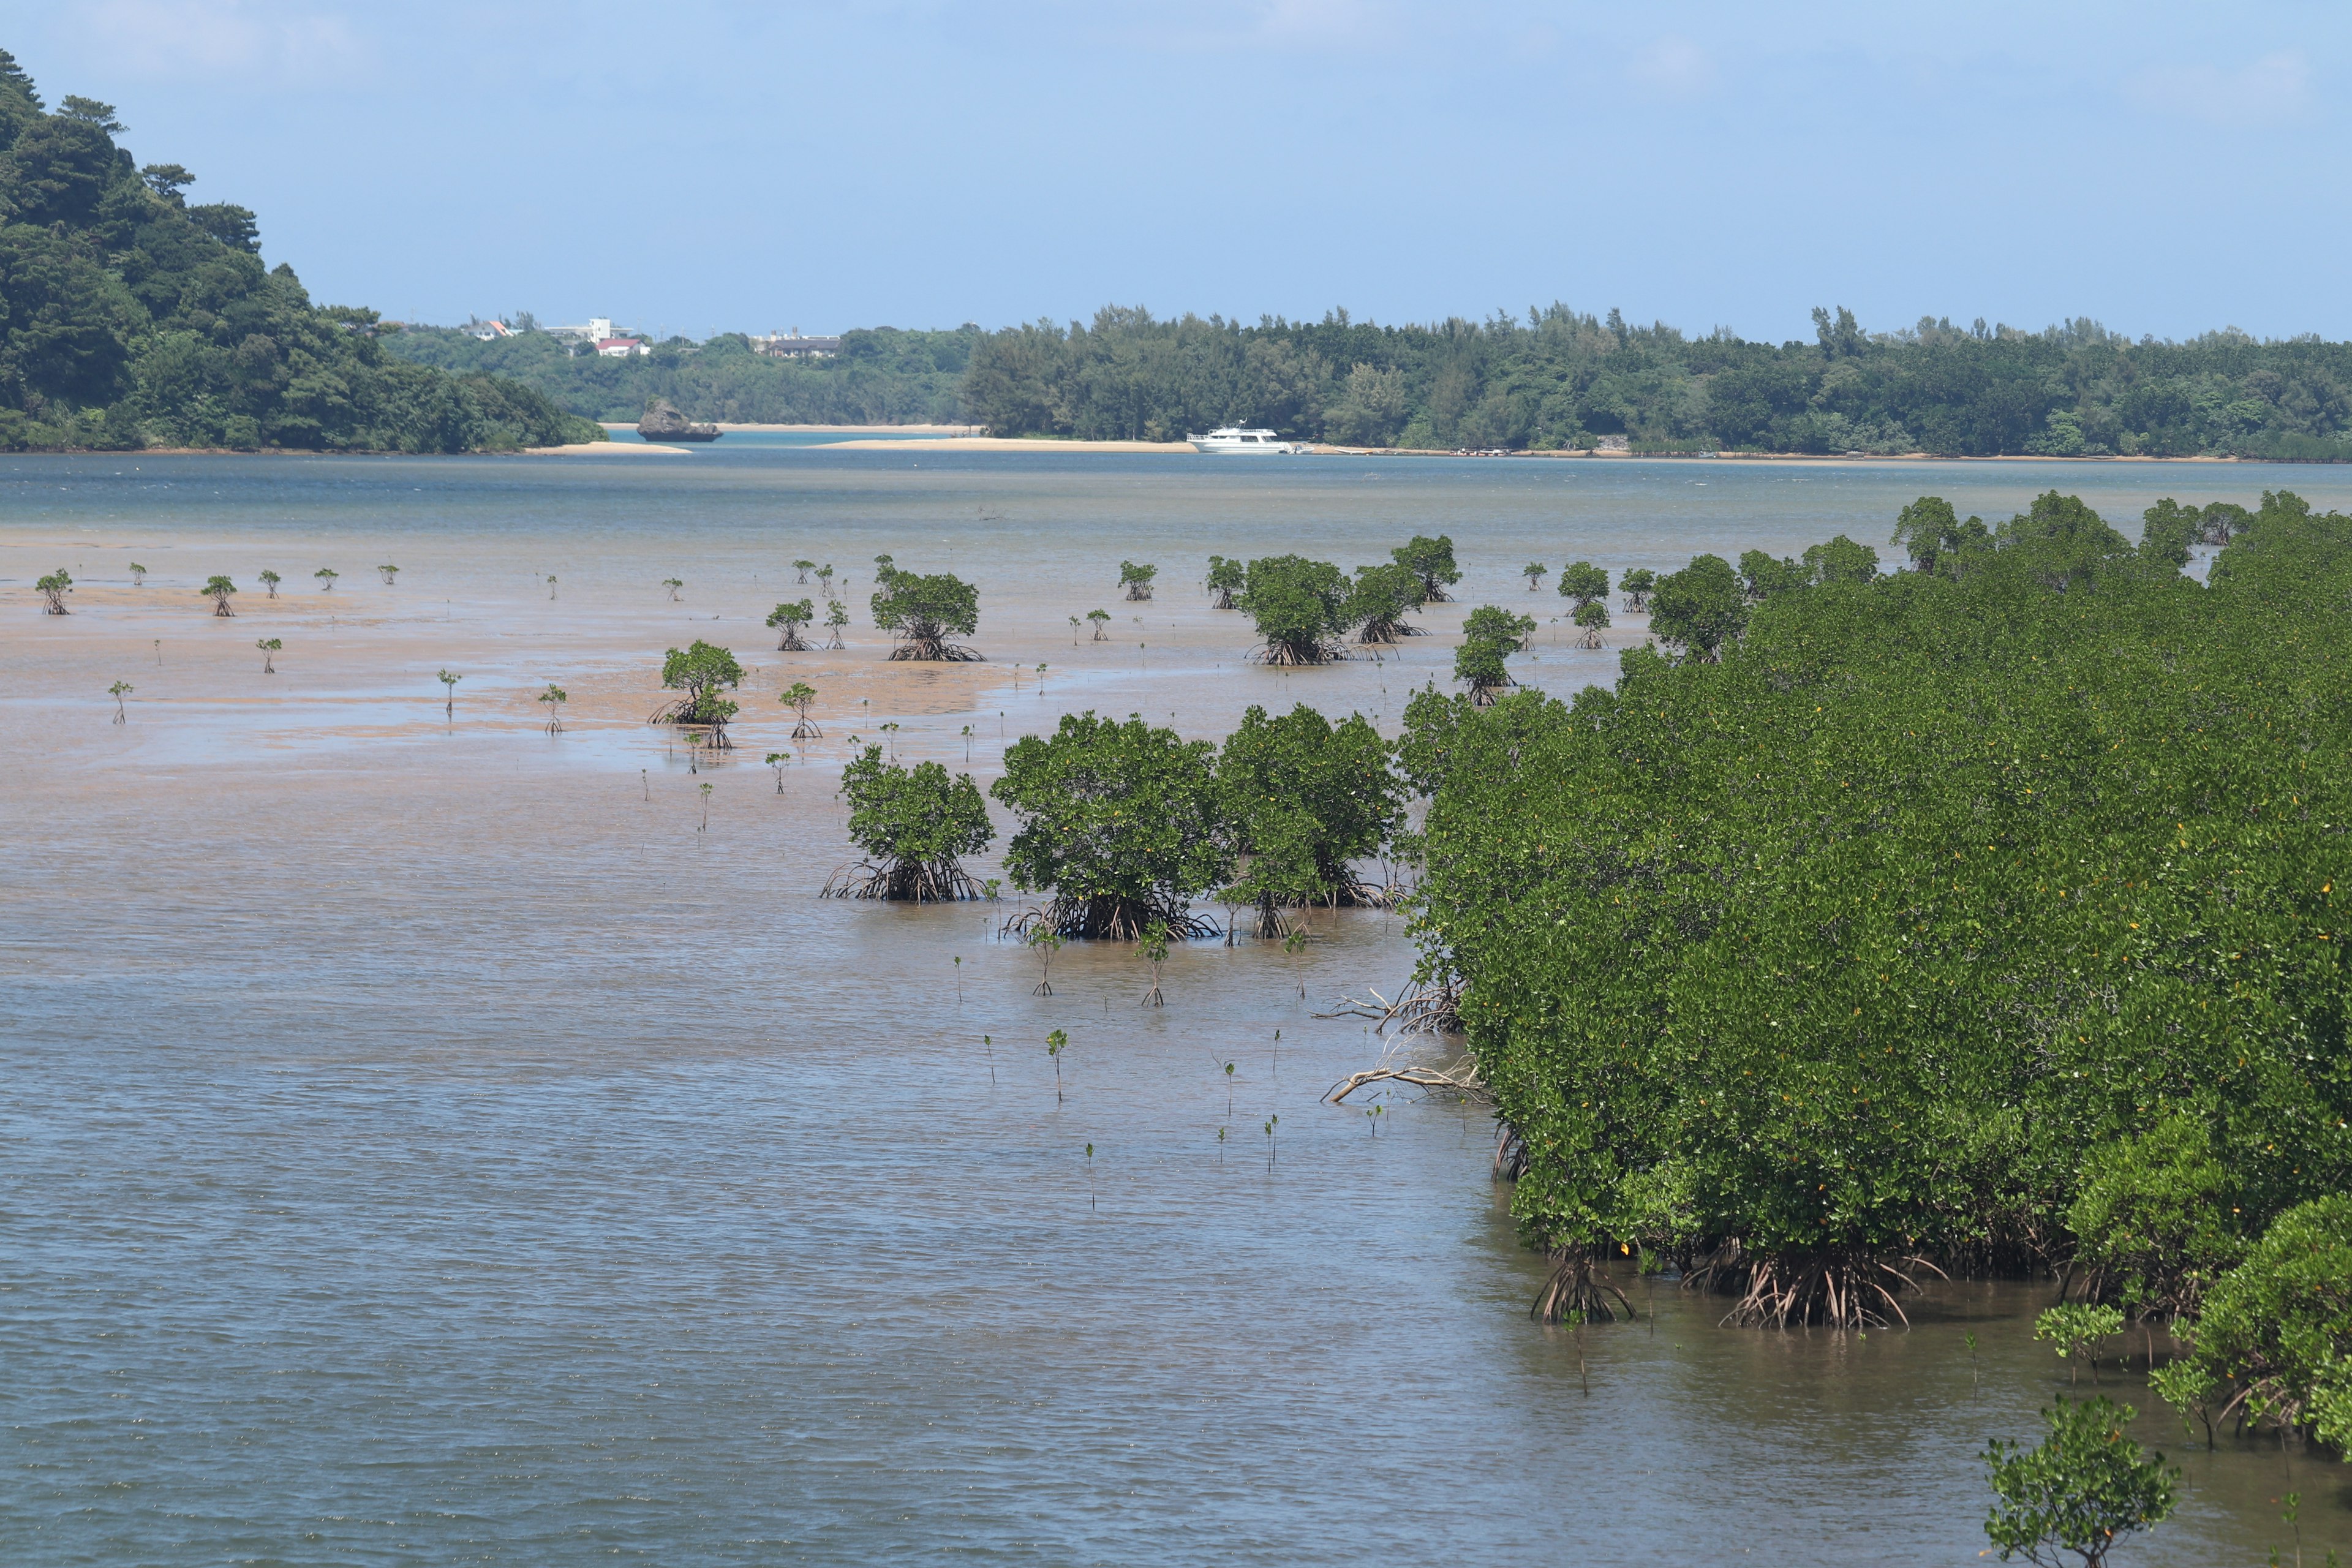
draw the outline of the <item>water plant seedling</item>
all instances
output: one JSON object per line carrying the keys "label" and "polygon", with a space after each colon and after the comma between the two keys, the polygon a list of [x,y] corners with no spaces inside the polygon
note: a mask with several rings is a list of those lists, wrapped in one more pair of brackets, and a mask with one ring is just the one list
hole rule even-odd
{"label": "water plant seedling", "polygon": [[320,581],[323,592],[331,592],[339,574],[331,568],[322,567],[314,572],[314,578]]}
{"label": "water plant seedling", "polygon": [[134,586],[143,587],[144,579],[148,570],[142,563],[131,563],[128,569],[131,574]]}
{"label": "water plant seedling", "polygon": [[114,697],[117,702],[118,711],[112,722],[122,725],[127,720],[122,700],[135,689],[129,683],[119,679],[109,688],[109,694]]}
{"label": "water plant seedling", "polygon": [[1108,641],[1106,628],[1112,617],[1108,612],[1098,608],[1088,613],[1087,618],[1092,625],[1091,641],[1100,642]]}
{"label": "water plant seedling", "polygon": [[823,731],[809,717],[809,711],[817,694],[814,689],[804,682],[796,682],[780,694],[780,700],[795,712],[796,721],[790,738],[800,739],[821,738]]}
{"label": "water plant seedling", "polygon": [[833,649],[840,649],[845,647],[841,636],[841,631],[848,623],[848,616],[845,605],[837,599],[829,601],[825,620],[830,635],[826,647]]}
{"label": "water plant seedling", "polygon": [[701,799],[701,819],[697,831],[700,832],[707,830],[710,797],[714,787],[712,784],[706,781],[698,785]]}
{"label": "water plant seedling", "polygon": [[1234,1076],[1235,1069],[1235,1063],[1228,1059],[1223,1065],[1223,1071],[1228,1084],[1228,1116],[1230,1120],[1234,1112]]}
{"label": "water plant seedling", "polygon": [[443,668],[437,672],[437,679],[445,686],[445,720],[453,717],[455,687],[463,677]]}
{"label": "water plant seedling", "polygon": [[684,585],[681,579],[674,577],[664,579],[661,585],[665,588],[669,602],[679,602],[679,592]]}
{"label": "water plant seedling", "polygon": [[805,598],[795,602],[779,603],[766,618],[766,626],[779,631],[778,651],[806,651],[807,645],[801,636],[801,630],[814,619],[814,613],[812,602]]}
{"label": "water plant seedling", "polygon": [[2124,1315],[2116,1307],[2093,1304],[2069,1304],[2051,1307],[2037,1316],[2032,1337],[2051,1343],[2057,1355],[2070,1362],[2070,1384],[2077,1379],[2073,1359],[2079,1355],[2089,1361],[2095,1386],[2098,1383],[2097,1352],[2099,1342],[2122,1331]]}
{"label": "water plant seedling", "polygon": [[1154,921],[1141,934],[1139,943],[1139,952],[1151,967],[1151,985],[1139,1005],[1152,1008],[1164,1005],[1160,984],[1161,970],[1169,955],[1169,930],[1164,921]]}
{"label": "water plant seedling", "polygon": [[283,579],[273,570],[266,569],[259,574],[259,580],[264,583],[268,597],[274,600],[278,597],[277,587]]}
{"label": "water plant seedling", "polygon": [[2148,1458],[2126,1431],[2137,1411],[2098,1396],[2077,1404],[2062,1399],[2042,1414],[2048,1435],[2036,1448],[1993,1439],[1981,1455],[1997,1500],[1985,1520],[1986,1536],[2004,1558],[2017,1553],[2036,1563],[2057,1564],[2060,1551],[2074,1555],[2088,1568],[2099,1568],[2121,1537],[2155,1527],[2170,1515],[2176,1500],[2180,1470],[2167,1467],[2160,1452]]}
{"label": "water plant seedling", "polygon": [[72,589],[72,579],[65,569],[61,568],[54,573],[37,579],[36,587],[45,597],[44,614],[53,616],[64,616],[69,613],[65,605],[65,595]]}
{"label": "water plant seedling", "polygon": [[1068,617],[1068,623],[1071,629],[1072,645],[1074,648],[1077,644],[1077,632],[1080,625],[1079,616],[1073,615]]}
{"label": "water plant seedling", "polygon": [[1091,1213],[1096,1207],[1096,1200],[1092,1163],[1094,1150],[1093,1143],[1089,1142],[1085,1145],[1085,1151],[1089,1188],[1089,1207]]}
{"label": "water plant seedling", "polygon": [[1029,946],[1038,956],[1041,965],[1041,977],[1032,994],[1054,995],[1050,982],[1050,964],[1053,954],[1061,944],[1060,939],[1050,927],[1041,922],[1032,928],[1026,939]]}
{"label": "water plant seedling", "polygon": [[1545,563],[1538,562],[1529,562],[1521,570],[1521,574],[1527,580],[1529,593],[1538,591],[1541,578],[1548,574],[1549,569]]}
{"label": "water plant seedling", "polygon": [[551,602],[556,599],[558,580],[556,575],[549,574],[546,578],[546,583],[549,588],[549,598]]}
{"label": "water plant seedling", "polygon": [[1278,1115],[1271,1116],[1264,1124],[1264,1131],[1269,1141],[1269,1170],[1271,1171],[1275,1163],[1277,1151],[1276,1139],[1276,1129],[1279,1120]]}
{"label": "water plant seedling", "polygon": [[776,779],[776,793],[781,795],[783,792],[784,769],[790,759],[790,752],[774,752],[766,754],[764,761],[774,772]]}
{"label": "water plant seedling", "polygon": [[395,579],[400,569],[396,564],[382,563],[375,568],[379,574],[383,584],[388,586],[394,585]]}
{"label": "water plant seedling", "polygon": [[568,693],[561,687],[550,682],[537,699],[547,710],[546,732],[552,735],[562,731],[561,713],[563,706],[568,700]]}
{"label": "water plant seedling", "polygon": [[967,765],[971,760],[971,744],[973,738],[973,727],[968,723],[961,727],[961,734],[964,743]]}
{"label": "water plant seedling", "polygon": [[1046,1051],[1055,1065],[1057,1105],[1063,1102],[1063,1095],[1059,1065],[1059,1057],[1068,1043],[1066,1032],[1056,1027],[1046,1037]]}
{"label": "water plant seedling", "polygon": [[993,1068],[992,1048],[992,1039],[991,1036],[983,1033],[983,1044],[989,1064],[992,1089],[996,1086],[996,1078]]}
{"label": "water plant seedling", "polygon": [[276,637],[257,639],[256,647],[265,654],[264,674],[275,674],[272,657],[276,651],[282,650],[282,640]]}
{"label": "water plant seedling", "polygon": [[211,598],[215,604],[215,616],[222,618],[231,617],[235,614],[228,601],[237,591],[230,578],[224,574],[215,574],[209,577],[204,588],[199,591],[200,595]]}

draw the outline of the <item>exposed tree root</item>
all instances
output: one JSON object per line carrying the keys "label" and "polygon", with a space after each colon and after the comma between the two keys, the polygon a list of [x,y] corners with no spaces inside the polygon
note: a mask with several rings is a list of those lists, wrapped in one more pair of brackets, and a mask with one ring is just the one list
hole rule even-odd
{"label": "exposed tree root", "polygon": [[823,737],[823,731],[817,723],[803,715],[798,721],[788,738],[803,740]]}
{"label": "exposed tree root", "polygon": [[984,657],[972,648],[937,638],[918,637],[904,641],[889,654],[890,661],[961,662],[984,661]]}
{"label": "exposed tree root", "polygon": [[1492,1166],[1494,1179],[1515,1183],[1526,1174],[1529,1165],[1529,1151],[1524,1137],[1507,1122],[1501,1124]]}
{"label": "exposed tree root", "polygon": [[1091,899],[1056,898],[1043,908],[1034,908],[1005,920],[999,933],[1025,941],[1041,927],[1066,940],[1140,941],[1155,922],[1164,922],[1169,940],[1205,940],[1224,934],[1213,921],[1192,914],[1181,905],[1160,910],[1142,901],[1103,896]]}
{"label": "exposed tree root", "polygon": [[1603,648],[1605,645],[1600,627],[1589,627],[1584,629],[1575,645],[1582,649],[1596,650]]}
{"label": "exposed tree root", "polygon": [[1307,668],[1342,660],[1350,657],[1340,645],[1268,643],[1252,649],[1246,657],[1250,661],[1276,668]]}
{"label": "exposed tree root", "polygon": [[1724,1243],[1683,1276],[1685,1288],[1728,1294],[1738,1290],[1740,1299],[1721,1321],[1727,1324],[1787,1328],[1814,1324],[1843,1329],[1909,1326],[1897,1292],[1920,1290],[1917,1280],[1896,1263],[1943,1273],[1927,1259],[1912,1256],[1893,1261],[1866,1250],[1844,1248],[1809,1249],[1772,1255],[1752,1254],[1735,1239]]}
{"label": "exposed tree root", "polygon": [[1365,645],[1393,645],[1402,638],[1428,635],[1425,629],[1399,621],[1372,620],[1365,623],[1359,638],[1360,643]]}
{"label": "exposed tree root", "polygon": [[808,651],[809,645],[800,637],[797,626],[786,624],[781,632],[777,651]]}
{"label": "exposed tree root", "polygon": [[1473,684],[1468,694],[1475,708],[1483,709],[1494,706],[1506,688],[1517,685],[1515,681],[1506,681],[1493,684],[1480,683]]}
{"label": "exposed tree root", "polygon": [[1580,1247],[1551,1252],[1552,1271],[1530,1309],[1530,1316],[1543,1322],[1559,1322],[1574,1319],[1588,1322],[1612,1322],[1621,1312],[1629,1321],[1638,1316],[1621,1289],[1612,1282],[1589,1253]]}
{"label": "exposed tree root", "polygon": [[865,861],[837,868],[821,890],[821,897],[918,902],[976,900],[985,896],[978,884],[953,860],[938,863],[900,861],[879,867]]}

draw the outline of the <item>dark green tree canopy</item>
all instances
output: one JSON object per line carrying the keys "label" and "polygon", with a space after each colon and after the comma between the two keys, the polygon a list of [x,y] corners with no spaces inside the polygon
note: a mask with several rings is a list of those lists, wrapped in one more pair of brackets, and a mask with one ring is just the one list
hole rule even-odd
{"label": "dark green tree canopy", "polygon": [[1021,822],[1007,848],[1004,868],[1016,889],[1054,895],[1045,912],[1050,928],[1065,937],[1135,939],[1155,921],[1165,921],[1176,934],[1195,933],[1188,901],[1227,879],[1231,852],[1224,847],[1210,742],[1189,742],[1132,716],[1122,723],[1087,713],[1063,716],[1053,737],[1025,736],[1006,752],[1004,774],[990,790]]}
{"label": "dark green tree canopy", "polygon": [[898,570],[886,556],[877,560],[877,580],[879,586],[869,600],[875,626],[896,634],[900,643],[891,655],[894,659],[940,660],[973,659],[979,656],[949,641],[950,637],[972,635],[977,626],[977,593],[973,585],[950,574],[920,574]]}
{"label": "dark green tree canopy", "polygon": [[385,360],[373,311],[316,308],[289,267],[263,267],[254,214],[230,203],[188,205],[181,193],[194,177],[177,163],[136,165],[111,106],[72,95],[51,115],[13,61],[0,74],[0,447],[176,446],[434,452],[492,449],[604,439],[602,429],[562,414],[543,394],[512,381],[451,374]]}
{"label": "dark green tree canopy", "polygon": [[1446,602],[1451,598],[1446,590],[1460,581],[1461,574],[1455,563],[1451,536],[1416,536],[1392,552],[1392,560],[1414,573],[1421,584],[1421,603]]}
{"label": "dark green tree canopy", "polygon": [[1354,584],[1336,565],[1290,554],[1251,561],[1239,606],[1254,618],[1267,663],[1288,665],[1318,665],[1339,656],[1340,643],[1349,627],[1347,613]]}
{"label": "dark green tree canopy", "polygon": [[666,654],[661,680],[664,688],[686,694],[656,715],[656,721],[722,727],[740,707],[719,694],[739,686],[745,673],[730,651],[722,647],[696,638],[687,649],[670,648]]}
{"label": "dark green tree canopy", "polygon": [[1714,662],[1726,644],[1737,639],[1747,624],[1748,610],[1743,585],[1727,562],[1710,552],[1695,557],[1688,566],[1659,580],[1650,596],[1650,630],[1659,639],[1695,661]]}
{"label": "dark green tree canopy", "polygon": [[1424,597],[1419,577],[1407,567],[1391,563],[1359,568],[1353,584],[1338,617],[1342,626],[1359,628],[1360,640],[1367,644],[1391,644],[1403,637],[1421,635],[1421,629],[1408,624],[1404,618]]}
{"label": "dark green tree canopy", "polygon": [[1579,560],[1563,568],[1558,580],[1557,590],[1560,596],[1570,600],[1578,609],[1606,597],[1611,587],[1608,571],[1587,561]]}
{"label": "dark green tree canopy", "polygon": [[1222,609],[1234,608],[1236,596],[1246,584],[1246,570],[1242,561],[1212,554],[1209,558],[1209,568],[1205,580],[1205,586],[1213,597],[1214,607]]}
{"label": "dark green tree canopy", "polygon": [[982,796],[969,774],[950,775],[942,763],[923,761],[910,769],[883,761],[882,747],[870,744],[843,771],[842,790],[851,807],[849,837],[869,860],[863,876],[841,873],[828,886],[827,892],[908,901],[950,900],[979,896],[960,859],[983,850],[994,836]]}
{"label": "dark green tree canopy", "polygon": [[1532,617],[1517,615],[1497,606],[1485,605],[1474,610],[1465,619],[1463,643],[1456,648],[1455,677],[1465,684],[1472,701],[1481,706],[1492,701],[1497,690],[1513,683],[1507,672],[1507,658],[1523,649],[1535,626]]}
{"label": "dark green tree canopy", "polygon": [[1279,905],[1385,903],[1387,890],[1362,882],[1353,863],[1375,855],[1402,826],[1402,784],[1391,767],[1388,745],[1360,713],[1334,724],[1303,703],[1286,715],[1271,719],[1261,706],[1252,705],[1220,752],[1215,772],[1230,844],[1239,859],[1240,870],[1223,896],[1261,907],[1261,933],[1274,935],[1272,913]]}
{"label": "dark green tree canopy", "polygon": [[1875,551],[1841,533],[1820,544],[1807,548],[1801,563],[1811,581],[1823,584],[1837,583],[1868,583],[1879,576],[1879,559]]}

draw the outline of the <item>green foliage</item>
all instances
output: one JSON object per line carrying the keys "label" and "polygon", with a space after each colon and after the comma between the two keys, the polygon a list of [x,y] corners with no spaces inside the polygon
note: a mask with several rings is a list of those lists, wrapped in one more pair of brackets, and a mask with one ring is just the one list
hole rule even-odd
{"label": "green foliage", "polygon": [[1350,623],[1346,616],[1354,584],[1336,565],[1288,553],[1250,562],[1239,606],[1253,618],[1268,664],[1309,666],[1335,658]]}
{"label": "green foliage", "polygon": [[1737,640],[1747,625],[1749,611],[1741,582],[1723,558],[1710,553],[1695,557],[1688,566],[1659,580],[1650,596],[1650,631],[1661,641],[1682,651],[1686,660],[1711,663],[1719,658],[1726,644]]}
{"label": "green foliage", "polygon": [[[1415,914],[1425,973],[1459,979],[1469,1043],[1528,1158],[1513,1203],[1530,1242],[1551,1249],[1642,1245],[1744,1289],[1761,1268],[1854,1270],[1919,1255],[1967,1268],[2054,1268],[2074,1256],[2145,1287],[2134,1310],[2216,1264],[2219,1241],[2166,1219],[2166,1174],[2118,1175],[2115,1147],[2182,1114],[2203,1121],[2247,1235],[2292,1205],[2352,1185],[2352,1085],[2342,1035],[2352,997],[2335,906],[2352,793],[2352,518],[2303,516],[2283,502],[2226,549],[2208,588],[2100,546],[2086,577],[2050,571],[2049,539],[2014,529],[1960,577],[1916,572],[1769,598],[1716,663],[1628,652],[1618,686],[1562,703],[1523,691],[1482,712],[1424,693],[1408,707],[1399,766],[1432,800],[1418,846],[1424,870]],[[1747,609],[1727,563],[1715,563],[1721,601]],[[2161,1139],[2128,1159],[2168,1167]]]}
{"label": "green foliage", "polygon": [[977,595],[974,586],[950,574],[920,574],[899,570],[885,557],[877,563],[877,580],[880,586],[868,601],[876,627],[895,633],[901,645],[891,654],[894,659],[942,660],[978,657],[947,640],[951,636],[973,634],[977,625]]}
{"label": "green foliage", "polygon": [[723,727],[739,709],[739,705],[719,693],[739,687],[744,672],[730,649],[696,638],[687,649],[668,648],[661,673],[664,689],[684,691],[686,695],[656,716],[664,722]]}
{"label": "green foliage", "polygon": [[1246,569],[1241,561],[1213,554],[1209,558],[1209,568],[1205,581],[1206,589],[1213,596],[1213,607],[1223,609],[1235,608],[1235,597],[1246,584]]}
{"label": "green foliage", "polygon": [[1557,583],[1557,590],[1560,596],[1570,600],[1579,611],[1588,605],[1605,599],[1610,591],[1610,578],[1607,570],[1580,559],[1562,569]]}
{"label": "green foliage", "polygon": [[1890,542],[1902,546],[1916,571],[1956,577],[1991,545],[1992,534],[1979,518],[1973,516],[1962,521],[1948,502],[1937,497],[1922,497],[1902,510]]}
{"label": "green foliage", "polygon": [[1646,568],[1635,568],[1623,573],[1620,586],[1632,601],[1632,607],[1637,610],[1647,609],[1650,595],[1654,592],[1657,580],[1657,574]]}
{"label": "green foliage", "polygon": [[795,602],[779,603],[765,619],[765,626],[779,632],[779,651],[805,648],[801,631],[813,621],[814,615],[813,601],[804,598]]}
{"label": "green foliage", "polygon": [[199,591],[200,595],[211,598],[215,602],[216,616],[226,617],[234,614],[228,601],[237,591],[232,581],[225,574],[215,574],[209,577],[204,588]]}
{"label": "green foliage", "polygon": [[2147,1457],[2125,1430],[2137,1413],[2097,1397],[2076,1405],[2062,1399],[2043,1415],[2048,1433],[2032,1449],[1994,1438],[1983,1454],[1997,1501],[1986,1519],[1986,1535],[2004,1563],[2015,1555],[2045,1568],[2059,1568],[2066,1552],[2088,1568],[2097,1568],[2121,1538],[2153,1528],[2169,1517],[2177,1499],[2179,1470],[2167,1468],[2161,1452]]}
{"label": "green foliage", "polygon": [[1392,550],[1392,560],[1414,573],[1421,584],[1420,603],[1446,602],[1451,598],[1446,589],[1460,581],[1461,574],[1455,563],[1451,537],[1415,535],[1404,545]]}
{"label": "green foliage", "polygon": [[1149,601],[1152,595],[1152,584],[1158,570],[1155,565],[1122,560],[1119,569],[1119,585],[1129,601]]}
{"label": "green foliage", "polygon": [[1759,603],[1780,595],[1798,591],[1811,585],[1814,574],[1811,566],[1788,558],[1775,559],[1764,551],[1752,549],[1742,553],[1738,562],[1738,575],[1748,598]]}
{"label": "green foliage", "polygon": [[1454,674],[1464,683],[1474,704],[1491,704],[1497,690],[1513,683],[1506,667],[1507,658],[1524,648],[1534,629],[1535,620],[1490,605],[1475,609],[1465,620],[1463,643],[1455,649]]}
{"label": "green foliage", "polygon": [[1879,575],[1879,559],[1875,551],[1841,533],[1820,544],[1807,548],[1801,563],[1811,580],[1822,584],[1839,583],[1869,583]]}
{"label": "green foliage", "polygon": [[719,334],[698,345],[677,338],[653,344],[649,354],[604,358],[540,330],[480,342],[459,330],[412,326],[384,337],[387,357],[465,376],[495,376],[527,385],[556,406],[590,420],[635,423],[654,397],[666,398],[692,421],[836,425],[963,422],[957,387],[980,330],[916,331],[883,327],[845,332],[840,355],[824,359],[761,356],[739,334]]}
{"label": "green foliage", "polygon": [[1133,939],[1156,920],[1181,934],[1190,930],[1189,900],[1228,879],[1232,858],[1223,840],[1211,742],[1189,742],[1132,716],[1122,723],[1087,714],[1063,716],[1053,737],[1024,736],[1005,752],[1005,773],[990,790],[1021,822],[1007,848],[1004,868],[1018,889],[1053,893],[1047,925],[1066,937]]}
{"label": "green foliage", "polygon": [[2122,1331],[2125,1320],[2122,1311],[2115,1307],[2096,1304],[2060,1304],[2045,1310],[2037,1316],[2032,1337],[2051,1344],[2061,1360],[2081,1356],[2091,1363],[2095,1380],[2098,1342]]}
{"label": "green foliage", "polygon": [[1694,338],[1662,323],[1643,327],[1554,305],[1522,318],[1382,327],[1335,312],[1317,321],[1156,319],[1140,310],[1108,308],[1086,323],[1034,323],[973,336],[961,393],[965,416],[999,434],[1167,439],[1228,423],[1271,426],[1286,437],[1348,445],[1590,449],[1604,436],[1623,436],[1634,452],[1737,450],[1886,454],[2220,455],[2331,460],[2352,458],[2352,344],[2310,341],[2260,342],[2229,331],[2181,342],[2134,342],[2082,320],[2037,332],[1927,319],[1898,333],[1866,333],[1848,312],[1824,318],[1821,342],[1752,343],[1723,331]]}
{"label": "green foliage", "polygon": [[2158,1371],[2150,1382],[2159,1394],[2179,1407],[2206,1412],[2209,1421],[2231,1417],[2304,1429],[2352,1456],[2352,1198],[2332,1192],[2290,1208],[2276,1217],[2238,1266],[2219,1277],[2206,1294],[2188,1356]]}
{"label": "green foliage", "polygon": [[1286,715],[1270,719],[1262,706],[1249,706],[1238,729],[1227,738],[1215,764],[1221,815],[1241,869],[1222,896],[1261,907],[1261,930],[1276,906],[1384,901],[1384,890],[1365,888],[1351,863],[1374,855],[1403,824],[1401,783],[1391,769],[1388,745],[1360,713],[1334,724],[1303,703]]}
{"label": "green foliage", "polygon": [[869,744],[843,772],[842,789],[850,805],[849,837],[868,858],[880,863],[877,896],[901,900],[945,900],[977,895],[959,862],[961,858],[984,849],[994,835],[982,795],[968,773],[950,778],[943,764],[929,761],[908,768],[883,762],[881,746]]}
{"label": "green foliage", "polygon": [[2211,1281],[2242,1255],[2243,1244],[2230,1218],[2229,1179],[2202,1120],[2175,1112],[2144,1131],[2099,1144],[2084,1157],[2067,1225],[2077,1242],[2076,1264],[2084,1271],[2087,1291],[2095,1300],[2112,1300],[2135,1316],[2194,1317]]}
{"label": "green foliage", "polygon": [[1345,626],[1358,627],[1360,640],[1367,644],[1391,644],[1406,636],[1419,635],[1419,629],[1406,624],[1404,617],[1424,597],[1421,580],[1412,571],[1397,563],[1360,567],[1338,618]]}
{"label": "green foliage", "polygon": [[230,204],[186,205],[181,191],[194,177],[175,164],[136,165],[110,109],[70,95],[57,114],[44,114],[29,81],[18,72],[0,79],[0,448],[169,446],[446,452],[603,439],[602,430],[567,416],[534,389],[480,374],[457,376],[386,359],[374,311],[315,306],[289,266],[264,267],[253,213]]}
{"label": "green foliage", "polygon": [[37,578],[36,588],[45,598],[45,613],[56,616],[69,614],[64,603],[65,595],[72,590],[72,580],[68,572],[61,567],[57,572]]}
{"label": "green foliage", "polygon": [[1530,562],[1521,569],[1521,574],[1528,583],[1530,591],[1536,591],[1541,578],[1549,573],[1549,566],[1539,562]]}

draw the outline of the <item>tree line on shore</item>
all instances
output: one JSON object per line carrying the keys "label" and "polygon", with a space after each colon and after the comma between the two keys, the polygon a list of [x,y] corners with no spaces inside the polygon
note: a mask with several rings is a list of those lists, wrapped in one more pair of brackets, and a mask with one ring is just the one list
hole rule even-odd
{"label": "tree line on shore", "polygon": [[543,392],[508,377],[446,373],[384,355],[373,310],[315,306],[289,266],[264,267],[254,213],[235,204],[188,202],[194,174],[177,163],[140,164],[119,140],[125,132],[111,106],[69,94],[52,113],[14,58],[0,49],[0,448],[176,447],[425,452],[499,450],[604,438],[601,429],[560,409]]}

